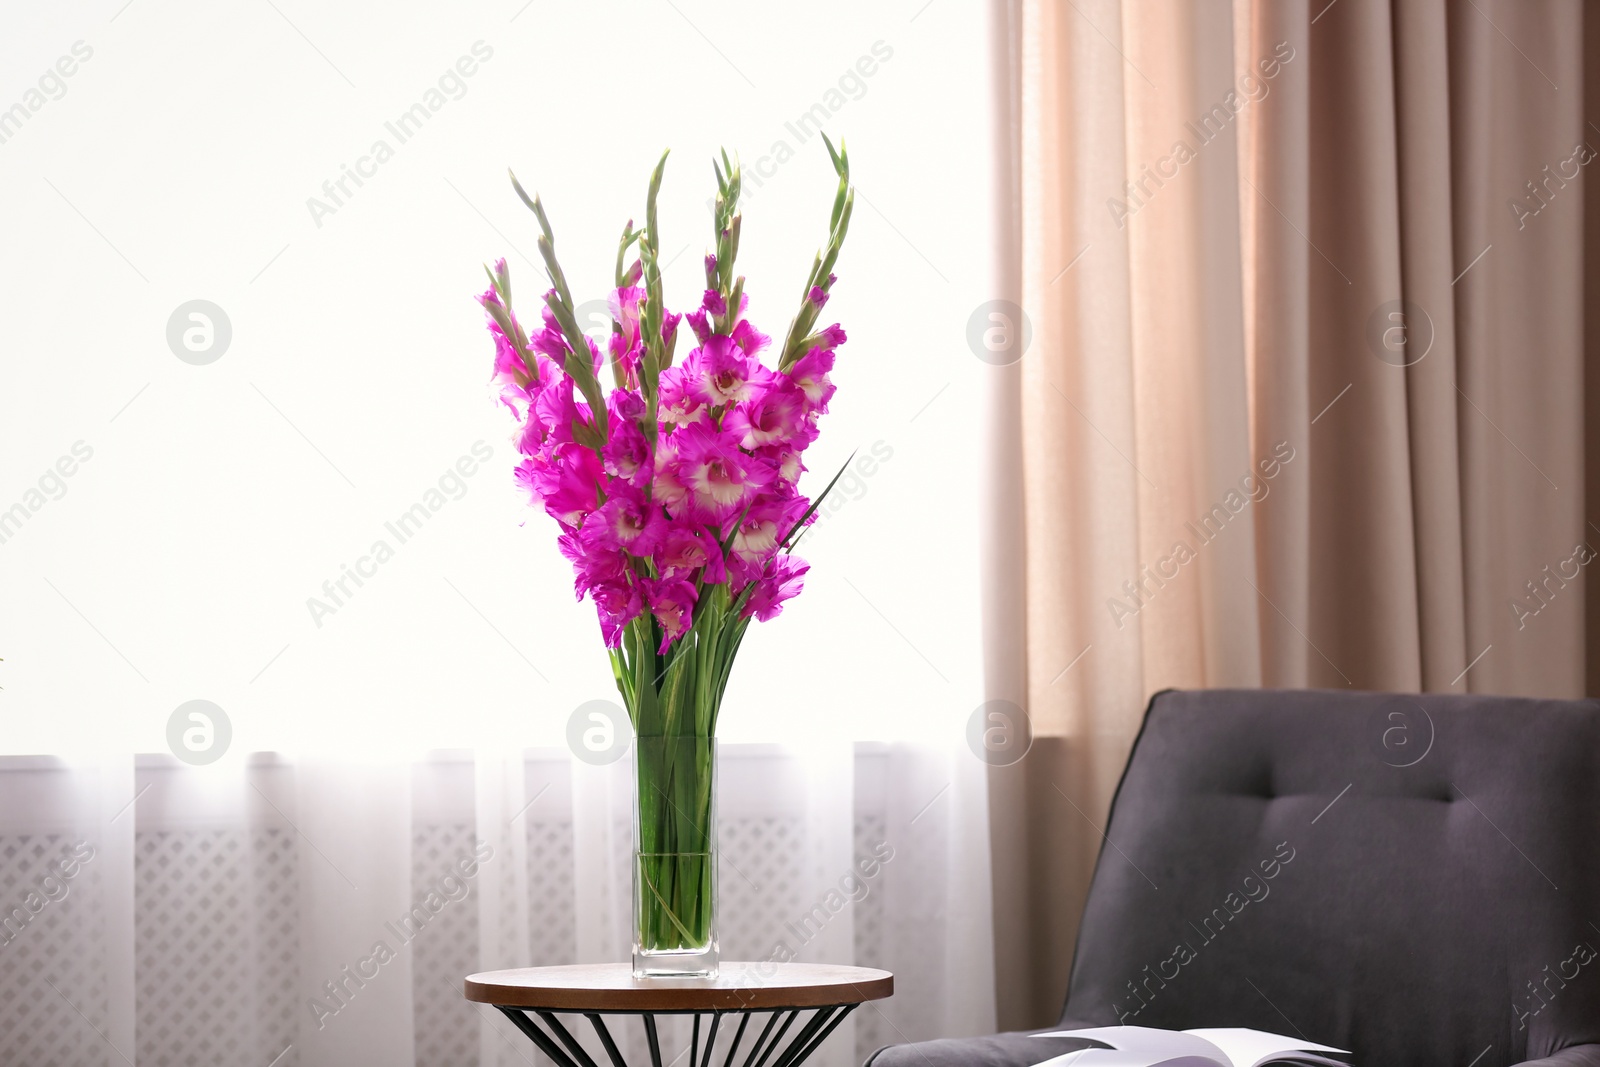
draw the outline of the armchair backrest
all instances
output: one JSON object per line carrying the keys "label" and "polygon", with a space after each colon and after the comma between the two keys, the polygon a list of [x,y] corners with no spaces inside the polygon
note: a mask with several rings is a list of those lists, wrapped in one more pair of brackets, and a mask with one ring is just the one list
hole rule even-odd
{"label": "armchair backrest", "polygon": [[1117,794],[1082,922],[1063,1021],[1072,1025],[1242,1026],[1294,1035],[1352,1050],[1360,1067],[1405,1064],[1504,1067],[1576,1044],[1600,1042],[1600,703],[1443,695],[1227,690],[1159,693],[1152,701]]}

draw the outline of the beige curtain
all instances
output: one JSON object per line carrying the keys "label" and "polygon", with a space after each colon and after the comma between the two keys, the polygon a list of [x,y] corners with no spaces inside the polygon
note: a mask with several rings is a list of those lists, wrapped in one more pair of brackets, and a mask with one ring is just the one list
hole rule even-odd
{"label": "beige curtain", "polygon": [[1585,566],[1600,546],[1600,527],[1587,523],[1585,444],[1600,437],[1585,386],[1585,293],[1600,283],[1585,232],[1586,165],[1600,150],[1584,59],[1600,22],[1577,0],[1003,0],[993,7],[999,63],[1001,281],[1030,319],[1032,341],[1016,364],[998,371],[993,402],[989,620],[991,695],[1025,702],[1037,740],[1024,761],[991,773],[1000,1022],[1007,1028],[1046,1024],[1060,1011],[1077,921],[1116,782],[1149,695],[1165,687],[1270,686],[1582,695],[1597,658],[1586,656]]}

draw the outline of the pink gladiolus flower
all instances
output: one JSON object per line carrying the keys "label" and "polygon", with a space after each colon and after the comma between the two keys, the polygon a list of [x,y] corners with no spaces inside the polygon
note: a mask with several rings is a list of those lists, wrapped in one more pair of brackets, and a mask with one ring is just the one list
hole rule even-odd
{"label": "pink gladiolus flower", "polygon": [[608,411],[613,418],[636,424],[646,413],[646,405],[639,393],[626,389],[613,389],[606,399]]}
{"label": "pink gladiolus flower", "polygon": [[[748,320],[740,320],[731,332],[732,339],[746,355],[753,358],[759,355],[770,343],[770,337],[751,326]],[[742,302],[748,298],[741,297]]]}
{"label": "pink gladiolus flower", "polygon": [[592,421],[586,404],[576,400],[571,379],[562,372],[552,375],[538,391],[528,417],[532,429],[525,429],[525,436],[536,436],[541,443],[571,444],[574,440],[573,425],[578,422],[587,424]]}
{"label": "pink gladiolus flower", "polygon": [[640,339],[640,327],[639,323],[642,303],[645,297],[645,290],[634,285],[613,290],[607,297],[607,306],[612,317],[622,328],[621,337],[625,338],[625,347],[632,347]]}
{"label": "pink gladiolus flower", "polygon": [[730,337],[716,335],[709,338],[690,357],[690,362],[699,373],[690,385],[698,399],[714,407],[743,400],[748,395],[750,379],[753,373],[752,360]]}
{"label": "pink gladiolus flower", "polygon": [[720,546],[715,539],[704,527],[673,524],[668,530],[662,546],[654,555],[656,565],[663,575],[691,576],[696,571],[702,571],[702,580],[708,584],[719,584],[726,580],[726,571]]}
{"label": "pink gladiolus flower", "polygon": [[826,287],[813,286],[808,294],[808,299],[819,311],[826,303],[829,296],[828,291],[836,280],[836,276],[830,273],[828,277]]}
{"label": "pink gladiolus flower", "polygon": [[764,462],[741,451],[736,437],[705,424],[696,424],[677,431],[673,436],[673,443],[678,453],[677,478],[687,492],[685,501],[687,516],[719,524],[733,512],[741,508],[752,493],[760,490],[772,481],[772,473]]}
{"label": "pink gladiolus flower", "polygon": [[704,291],[702,305],[703,310],[709,315],[721,316],[726,314],[726,303],[723,297],[717,290],[708,288]]}
{"label": "pink gladiolus flower", "polygon": [[684,316],[688,322],[697,339],[697,343],[703,345],[711,337],[711,329],[707,315],[703,310],[697,310]]}
{"label": "pink gladiolus flower", "polygon": [[836,390],[829,376],[834,364],[834,353],[832,349],[813,348],[793,366],[788,376],[804,395],[809,409],[826,414],[828,403]]}
{"label": "pink gladiolus flower", "polygon": [[656,549],[666,531],[666,521],[659,507],[648,502],[643,494],[614,481],[611,486],[613,494],[603,504],[584,519],[581,534],[584,545],[624,551],[634,556],[648,556]]}
{"label": "pink gladiolus flower", "polygon": [[774,472],[773,488],[783,490],[792,489],[806,469],[801,460],[800,450],[787,443],[778,443],[758,450],[757,454],[770,465]]}
{"label": "pink gladiolus flower", "polygon": [[765,568],[765,560],[752,560],[730,553],[726,560],[729,588],[740,593],[761,578]]}
{"label": "pink gladiolus flower", "polygon": [[754,616],[761,621],[768,621],[781,613],[784,602],[799,594],[803,588],[803,578],[809,569],[809,564],[799,558],[786,554],[779,554],[769,561],[742,613],[746,617]]}
{"label": "pink gladiolus flower", "polygon": [[639,578],[628,565],[623,553],[615,549],[585,543],[583,537],[578,532],[565,532],[558,539],[559,550],[573,564],[576,574],[575,591],[580,601],[586,594],[594,599],[604,640],[608,647],[619,647],[624,627],[643,612],[644,600]]}
{"label": "pink gladiolus flower", "polygon": [[630,485],[640,486],[648,480],[653,472],[648,441],[636,423],[628,420],[615,420],[610,427],[610,437],[602,452],[604,467],[607,473]]}
{"label": "pink gladiolus flower", "polygon": [[[486,313],[487,323],[495,344],[495,357],[492,381],[498,391],[499,399],[520,419],[530,391],[537,384],[524,361],[493,316]],[[491,287],[477,299],[486,308],[491,305],[501,306],[501,300]],[[513,323],[518,322],[512,314]],[[503,259],[499,265],[503,267]]]}
{"label": "pink gladiolus flower", "polygon": [[643,594],[636,581],[631,575],[627,578],[619,581],[597,583],[590,592],[595,602],[604,640],[607,646],[613,648],[619,647],[625,627],[643,612]]}
{"label": "pink gladiolus flower", "polygon": [[515,470],[517,481],[529,492],[532,499],[539,501],[550,515],[565,526],[575,527],[581,524],[586,516],[599,507],[599,487],[603,475],[598,457],[590,449],[574,444],[557,444],[549,447],[547,459],[538,456],[526,458]]}
{"label": "pink gladiolus flower", "polygon": [[601,376],[605,366],[605,358],[598,345],[592,338],[584,337],[589,350],[589,354],[594,372],[597,379]]}
{"label": "pink gladiolus flower", "polygon": [[638,386],[638,367],[643,354],[643,346],[639,344],[628,346],[621,334],[612,333],[608,341],[608,352],[611,362],[622,367],[625,381],[630,388]]}
{"label": "pink gladiolus flower", "polygon": [[530,409],[529,417],[525,419],[513,437],[513,444],[519,454],[530,457],[540,454],[548,435],[548,429],[541,421],[534,417]]}
{"label": "pink gladiolus flower", "polygon": [[669,645],[687,632],[693,625],[692,610],[696,600],[695,585],[682,578],[670,577],[647,582],[647,592],[651,610],[662,627],[663,637],[657,652],[665,653]]}
{"label": "pink gladiolus flower", "polygon": [[771,444],[789,442],[804,436],[808,427],[805,421],[807,398],[801,390],[781,375],[772,375],[769,381],[750,399],[727,414],[722,425],[725,431],[739,435],[742,447],[752,450]]}
{"label": "pink gladiolus flower", "polygon": [[680,431],[669,438],[658,439],[652,482],[652,491],[654,499],[675,513],[684,509],[690,493],[680,478],[678,444],[684,432]]}
{"label": "pink gladiolus flower", "polygon": [[793,497],[786,500],[775,500],[759,502],[751,506],[744,514],[732,538],[731,551],[738,557],[746,561],[763,559],[777,550],[783,537],[787,534],[810,504],[804,497]]}
{"label": "pink gladiolus flower", "polygon": [[558,536],[558,546],[561,552],[573,565],[575,573],[574,591],[580,600],[601,585],[609,583],[627,583],[632,572],[620,550],[587,544],[578,530],[567,530]]}
{"label": "pink gladiolus flower", "polygon": [[834,349],[844,344],[847,340],[847,336],[840,324],[836,323],[823,330],[822,347],[829,349]]}
{"label": "pink gladiolus flower", "polygon": [[693,389],[694,378],[688,366],[676,366],[661,372],[658,384],[658,416],[661,422],[669,425],[682,426],[709,418],[709,413],[702,406]]}
{"label": "pink gladiolus flower", "polygon": [[587,579],[585,550],[575,530],[564,528],[557,538],[558,551],[573,565],[575,573],[575,589],[576,597],[580,602],[590,586]]}
{"label": "pink gladiolus flower", "polygon": [[542,329],[530,334],[530,346],[536,351],[551,359],[558,367],[564,367],[565,359],[570,350],[551,310],[546,304],[541,310]]}
{"label": "pink gladiolus flower", "polygon": [[620,332],[613,330],[607,338],[607,350],[612,362],[622,366],[626,380],[631,387],[637,387],[637,368],[643,349],[640,339],[640,313],[645,291],[639,287],[627,286],[614,290],[607,298],[608,309],[615,323],[621,327]]}
{"label": "pink gladiolus flower", "polygon": [[[550,358],[564,371],[566,367],[566,361],[571,349],[547,302],[542,311],[543,329],[530,337],[530,346],[536,351]],[[597,377],[603,369],[604,363],[600,349],[593,339],[585,337],[591,362]],[[554,294],[552,290],[546,294],[547,299]]]}
{"label": "pink gladiolus flower", "polygon": [[535,355],[542,371],[541,381],[530,388],[526,396],[527,405],[522,425],[513,436],[513,443],[520,454],[531,456],[539,452],[559,426],[562,434],[558,441],[571,439],[571,422],[579,417],[579,410],[571,397],[571,384],[550,361],[541,355]]}

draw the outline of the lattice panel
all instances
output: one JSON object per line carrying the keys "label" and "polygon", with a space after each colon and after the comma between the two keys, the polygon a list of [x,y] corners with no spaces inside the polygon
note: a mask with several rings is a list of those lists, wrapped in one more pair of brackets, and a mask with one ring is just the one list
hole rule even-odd
{"label": "lattice panel", "polygon": [[290,1067],[298,1062],[298,1049],[285,1052],[294,1040],[298,945],[297,930],[297,855],[293,833],[271,828],[140,832],[136,837],[135,944],[137,1041],[139,1063],[192,1067],[241,1062]]}
{"label": "lattice panel", "polygon": [[804,875],[805,834],[803,821],[796,817],[737,818],[720,812],[718,841],[720,850],[718,922],[721,953],[725,959],[762,961],[771,958],[781,937],[792,949],[799,947],[792,935],[785,934],[786,926],[796,921],[809,905],[799,891]]}
{"label": "lattice panel", "polygon": [[92,858],[69,880],[60,879],[57,861],[72,856],[77,840],[60,834],[0,836],[0,920],[11,919],[0,931],[0,983],[0,1064],[22,1067],[75,1067],[121,1061],[99,1032],[105,1029],[109,1007],[105,982],[103,904],[100,874]]}
{"label": "lattice panel", "polygon": [[576,937],[573,830],[571,821],[529,821],[527,825],[527,849],[529,864],[530,923],[531,959],[535,965],[556,965],[576,962]]}
{"label": "lattice panel", "polygon": [[[478,1034],[476,1010],[461,996],[461,979],[478,969],[478,893],[475,879],[460,878],[456,863],[472,856],[476,837],[471,823],[417,824],[413,829],[412,876],[412,901],[424,901],[434,892],[445,902],[410,943],[413,953],[413,1004],[417,1067],[476,1067],[478,1060]],[[449,897],[454,886],[464,886],[466,895],[457,900]],[[489,874],[480,869],[479,878]]]}

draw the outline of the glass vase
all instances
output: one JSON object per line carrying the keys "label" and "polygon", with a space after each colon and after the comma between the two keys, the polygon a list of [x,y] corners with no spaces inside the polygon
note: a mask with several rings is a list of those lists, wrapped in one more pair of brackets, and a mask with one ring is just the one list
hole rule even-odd
{"label": "glass vase", "polygon": [[633,971],[636,977],[713,977],[717,975],[718,951],[715,922],[717,875],[715,800],[716,741],[712,738],[693,736],[636,737],[634,751]]}

